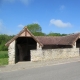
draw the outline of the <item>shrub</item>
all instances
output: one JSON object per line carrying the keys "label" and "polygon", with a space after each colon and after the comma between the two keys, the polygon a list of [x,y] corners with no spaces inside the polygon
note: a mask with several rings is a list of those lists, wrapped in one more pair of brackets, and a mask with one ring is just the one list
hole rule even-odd
{"label": "shrub", "polygon": [[0,51],[0,58],[8,58],[8,52],[6,51]]}

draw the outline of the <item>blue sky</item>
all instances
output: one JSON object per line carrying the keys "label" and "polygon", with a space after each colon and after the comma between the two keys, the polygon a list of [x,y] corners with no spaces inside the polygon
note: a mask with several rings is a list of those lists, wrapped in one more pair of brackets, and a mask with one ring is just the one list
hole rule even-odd
{"label": "blue sky", "polygon": [[42,27],[42,31],[47,34],[51,32],[60,33],[68,33],[66,34],[72,33],[76,33],[80,31],[80,0],[0,0],[0,33],[3,34],[7,34],[11,35],[16,34],[25,26],[32,23],[37,23]]}

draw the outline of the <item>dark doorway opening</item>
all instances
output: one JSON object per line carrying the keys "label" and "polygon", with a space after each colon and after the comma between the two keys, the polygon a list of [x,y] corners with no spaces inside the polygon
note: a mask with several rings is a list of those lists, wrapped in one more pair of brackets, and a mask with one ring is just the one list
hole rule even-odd
{"label": "dark doorway opening", "polygon": [[76,47],[79,48],[80,48],[80,40],[79,38],[76,42]]}
{"label": "dark doorway opening", "polygon": [[79,57],[80,55],[80,40],[79,38],[76,42],[76,48],[79,48]]}
{"label": "dark doorway opening", "polygon": [[72,48],[72,46],[70,45],[44,45],[42,49],[59,49],[68,48]]}
{"label": "dark doorway opening", "polygon": [[37,45],[36,41],[32,38],[30,37],[18,37],[16,40],[16,47],[15,51],[16,49],[15,59],[15,63],[19,62],[20,61],[31,61],[30,49],[31,50],[36,49]]}

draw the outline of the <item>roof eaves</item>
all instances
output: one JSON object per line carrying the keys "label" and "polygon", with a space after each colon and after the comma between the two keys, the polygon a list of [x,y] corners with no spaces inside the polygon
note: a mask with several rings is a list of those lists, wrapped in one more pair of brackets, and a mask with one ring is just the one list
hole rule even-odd
{"label": "roof eaves", "polygon": [[22,31],[18,34],[15,36],[5,44],[5,46],[9,46],[9,44],[19,37],[24,31],[28,31],[28,32],[32,37],[35,41],[37,41],[43,48],[43,44],[39,42],[40,41],[36,38],[35,37],[28,29],[27,27],[24,27]]}
{"label": "roof eaves", "polygon": [[74,41],[73,41],[71,45],[75,45],[75,41],[76,42],[80,35],[80,32]]}
{"label": "roof eaves", "polygon": [[43,44],[31,33],[28,29],[27,27],[26,29],[28,32],[33,38],[36,42],[38,42],[43,48]]}
{"label": "roof eaves", "polygon": [[5,46],[9,46],[9,44],[19,37],[25,30],[24,28],[20,33],[15,36],[5,44]]}

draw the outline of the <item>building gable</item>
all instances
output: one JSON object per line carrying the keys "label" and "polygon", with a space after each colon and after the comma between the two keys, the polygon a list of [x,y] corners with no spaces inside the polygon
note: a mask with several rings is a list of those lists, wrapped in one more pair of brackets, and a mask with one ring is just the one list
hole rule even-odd
{"label": "building gable", "polygon": [[31,37],[38,43],[39,43],[40,46],[43,46],[42,43],[39,42],[33,34],[29,31],[27,27],[24,27],[22,31],[18,34],[15,36],[9,41],[4,45],[9,46],[9,44],[15,40],[19,37]]}

